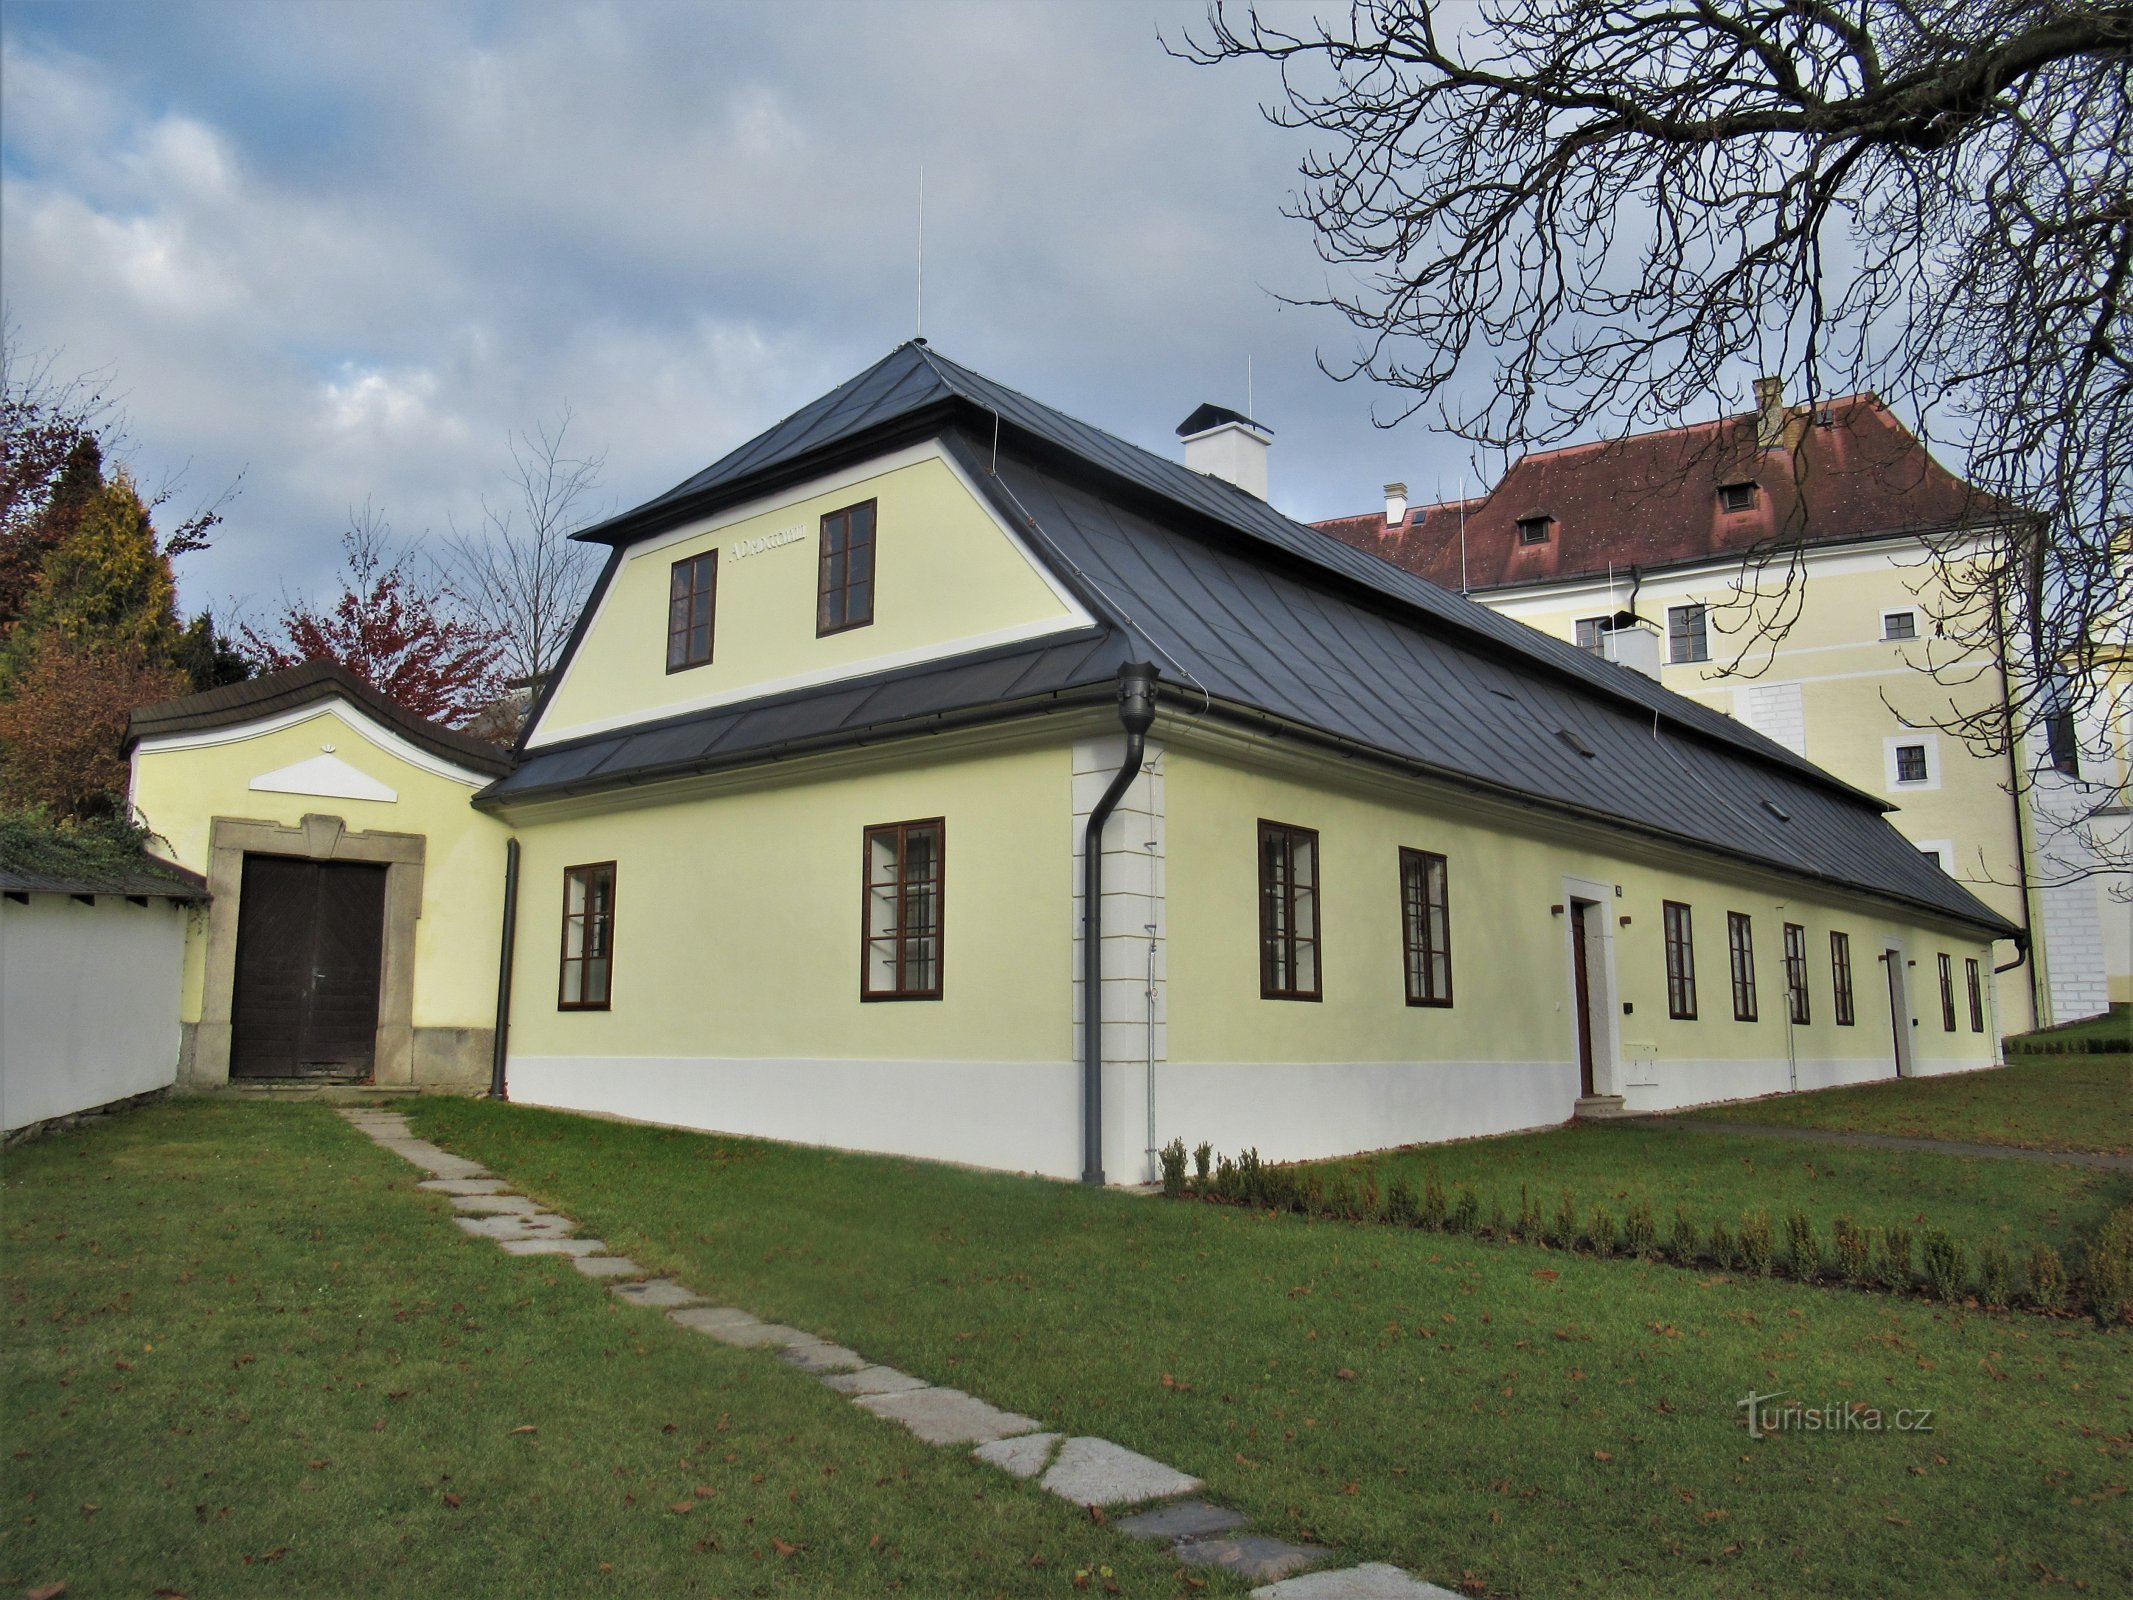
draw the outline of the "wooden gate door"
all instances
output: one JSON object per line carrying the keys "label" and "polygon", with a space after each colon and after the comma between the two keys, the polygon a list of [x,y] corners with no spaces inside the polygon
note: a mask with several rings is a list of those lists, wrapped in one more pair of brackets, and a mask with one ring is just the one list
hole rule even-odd
{"label": "wooden gate door", "polygon": [[372,1070],[378,1016],[386,866],[248,855],[243,868],[233,1004],[231,1074],[244,1077],[365,1076]]}

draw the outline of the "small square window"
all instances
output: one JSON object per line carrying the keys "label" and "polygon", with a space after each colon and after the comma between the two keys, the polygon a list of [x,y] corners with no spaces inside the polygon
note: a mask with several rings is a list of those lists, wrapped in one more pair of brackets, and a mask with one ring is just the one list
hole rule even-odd
{"label": "small square window", "polygon": [[1676,664],[1707,661],[1710,657],[1707,621],[1707,607],[1700,603],[1668,608],[1669,661]]}
{"label": "small square window", "polygon": [[1912,640],[1918,638],[1916,613],[1909,610],[1886,612],[1883,617],[1884,631],[1883,638],[1887,641],[1901,641]]}
{"label": "small square window", "polygon": [[1920,851],[1921,856],[1937,868],[1944,867],[1940,851],[1933,848],[1925,848]]}
{"label": "small square window", "polygon": [[1719,489],[1721,509],[1729,514],[1754,510],[1758,501],[1758,485],[1751,481],[1726,484]]}
{"label": "small square window", "polygon": [[1602,654],[1609,621],[1606,617],[1578,618],[1575,623],[1574,640],[1579,648],[1595,654]]}
{"label": "small square window", "polygon": [[1516,524],[1519,545],[1536,545],[1550,542],[1554,518],[1543,515],[1519,519]]}
{"label": "small square window", "polygon": [[1929,776],[1926,749],[1923,744],[1897,745],[1895,753],[1897,782],[1902,783],[1922,783],[1927,781]]}

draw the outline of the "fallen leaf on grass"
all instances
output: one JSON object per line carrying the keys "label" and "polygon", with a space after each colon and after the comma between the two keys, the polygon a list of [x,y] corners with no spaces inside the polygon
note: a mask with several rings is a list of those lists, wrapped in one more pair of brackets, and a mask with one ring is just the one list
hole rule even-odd
{"label": "fallen leaf on grass", "polygon": [[1109,1518],[1100,1505],[1090,1504],[1087,1508],[1091,1521],[1100,1526],[1108,1524]]}
{"label": "fallen leaf on grass", "polygon": [[1559,1277],[1559,1273],[1553,1269],[1544,1268],[1535,1270],[1529,1275],[1535,1279],[1546,1282],[1556,1281]]}
{"label": "fallen leaf on grass", "polygon": [[57,1600],[65,1594],[67,1586],[64,1580],[24,1591],[23,1600]]}
{"label": "fallen leaf on grass", "polygon": [[697,1485],[692,1492],[697,1499],[706,1499],[715,1497],[718,1491],[715,1486],[703,1485]]}
{"label": "fallen leaf on grass", "polygon": [[1892,1514],[1885,1516],[1884,1521],[1889,1524],[1904,1527],[1912,1526],[1910,1520]]}
{"label": "fallen leaf on grass", "polygon": [[1337,1369],[1334,1375],[1338,1381],[1353,1381],[1357,1378],[1357,1374],[1353,1368],[1342,1367]]}
{"label": "fallen leaf on grass", "polygon": [[85,1519],[93,1517],[101,1508],[98,1503],[84,1502],[81,1507],[81,1512]]}
{"label": "fallen leaf on grass", "polygon": [[524,1435],[531,1435],[537,1433],[538,1429],[537,1425],[521,1425],[510,1430],[511,1436]]}
{"label": "fallen leaf on grass", "polygon": [[696,1507],[696,1501],[692,1498],[674,1502],[669,1508],[670,1512],[677,1515],[685,1515],[691,1513]]}
{"label": "fallen leaf on grass", "polygon": [[459,1494],[447,1492],[442,1496],[445,1506],[456,1509],[462,1505],[462,1498]]}
{"label": "fallen leaf on grass", "polygon": [[1611,1462],[1613,1458],[1612,1454],[1606,1450],[1595,1449],[1592,1453],[1593,1459],[1602,1463]]}
{"label": "fallen leaf on grass", "polygon": [[773,1537],[771,1542],[774,1550],[782,1558],[790,1558],[800,1553],[805,1546],[799,1544],[789,1543],[781,1538]]}
{"label": "fallen leaf on grass", "polygon": [[310,1458],[306,1464],[308,1469],[313,1471],[322,1470],[330,1465],[330,1458]]}
{"label": "fallen leaf on grass", "polygon": [[153,1600],[188,1600],[187,1596],[180,1591],[166,1587],[160,1587],[152,1591]]}

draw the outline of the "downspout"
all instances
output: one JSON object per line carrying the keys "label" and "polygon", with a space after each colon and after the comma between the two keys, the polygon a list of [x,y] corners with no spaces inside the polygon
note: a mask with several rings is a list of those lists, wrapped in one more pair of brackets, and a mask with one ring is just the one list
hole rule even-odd
{"label": "downspout", "polygon": [[1119,668],[1119,716],[1126,733],[1125,751],[1120,767],[1087,819],[1083,843],[1082,996],[1083,1049],[1082,1078],[1084,1165],[1082,1182],[1095,1186],[1104,1185],[1101,1112],[1101,1000],[1102,831],[1114,809],[1140,771],[1146,735],[1154,720],[1154,693],[1160,670],[1151,663],[1126,663]]}
{"label": "downspout", "polygon": [[[2030,959],[2032,942],[2031,893],[2021,768],[2010,701],[2011,691],[2006,656],[2007,647],[2004,620],[1995,599],[1994,628],[1998,670],[2001,682],[2000,706],[2010,777],[2010,792],[2017,848],[2017,865],[2022,924],[2015,938],[2016,952],[2012,961],[1994,968],[1995,976],[2015,969]],[[2026,976],[2032,1004],[2032,1029],[2045,1026],[2037,966],[2032,962]]]}
{"label": "downspout", "polygon": [[492,1048],[492,1064],[489,1098],[507,1100],[506,1067],[515,946],[520,849],[520,842],[514,837],[506,841],[505,874],[497,1005]]}

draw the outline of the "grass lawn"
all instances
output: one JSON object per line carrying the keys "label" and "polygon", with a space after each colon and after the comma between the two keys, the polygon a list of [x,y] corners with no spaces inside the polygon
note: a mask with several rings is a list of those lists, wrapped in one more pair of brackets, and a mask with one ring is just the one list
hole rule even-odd
{"label": "grass lawn", "polygon": [[1815,1144],[1656,1125],[1596,1123],[1543,1132],[1404,1149],[1318,1167],[1329,1177],[1337,1171],[1376,1176],[1381,1191],[1402,1174],[1418,1195],[1433,1170],[1449,1195],[1462,1183],[1476,1191],[1485,1221],[1497,1205],[1515,1225],[1523,1185],[1552,1218],[1564,1188],[1574,1192],[1581,1221],[1596,1203],[1605,1203],[1619,1226],[1632,1203],[1650,1203],[1662,1241],[1669,1235],[1676,1205],[1684,1206],[1703,1234],[1717,1220],[1733,1231],[1744,1212],[1766,1209],[1781,1241],[1786,1213],[1796,1207],[1815,1221],[1826,1252],[1833,1219],[1846,1213],[1861,1226],[1943,1227],[1965,1244],[1974,1263],[1978,1243],[1998,1231],[2018,1260],[2040,1239],[2066,1254],[2115,1208],[2133,1200],[2133,1173]]}
{"label": "grass lawn", "polygon": [[2121,1002],[2102,1015],[2016,1037],[2009,1041],[2009,1049],[2018,1053],[2036,1045],[2045,1046],[2094,1040],[2116,1040],[2122,1043],[2133,1033],[2133,1007]]}
{"label": "grass lawn", "polygon": [[[612,1123],[484,1102],[435,1100],[414,1108],[418,1128],[585,1220],[610,1241],[714,1294],[1075,1431],[1100,1433],[1198,1474],[1267,1530],[1324,1540],[1354,1559],[1389,1560],[1445,1585],[1513,1595],[1970,1595],[2023,1592],[2063,1579],[2099,1594],[2132,1590],[2133,1339],[2070,1320],[1964,1314],[1921,1302],[1559,1255],[1407,1231],[1309,1222],[934,1166]],[[1751,1390],[1826,1404],[1933,1410],[1932,1432],[1786,1433],[1750,1440],[1738,1402]]]}
{"label": "grass lawn", "polygon": [[2114,1154],[2133,1154],[2133,1055],[2082,1055],[2018,1058],[2003,1068],[1906,1080],[1895,1080],[1700,1109],[1683,1114],[1699,1119],[1790,1126]]}
{"label": "grass lawn", "polygon": [[[1071,1593],[1074,1570],[1109,1564],[1127,1594],[1180,1594],[1178,1568],[1044,1494],[872,1418],[770,1355],[728,1349],[613,1298],[554,1258],[512,1258],[451,1228],[443,1198],[415,1191],[420,1174],[319,1107],[181,1100],[9,1152],[0,1171],[7,1355],[0,1407],[6,1516],[0,1530],[0,1592],[65,1581],[69,1600],[100,1596],[439,1596]],[[1241,1593],[1243,1586],[1216,1576],[1208,1593]]]}

